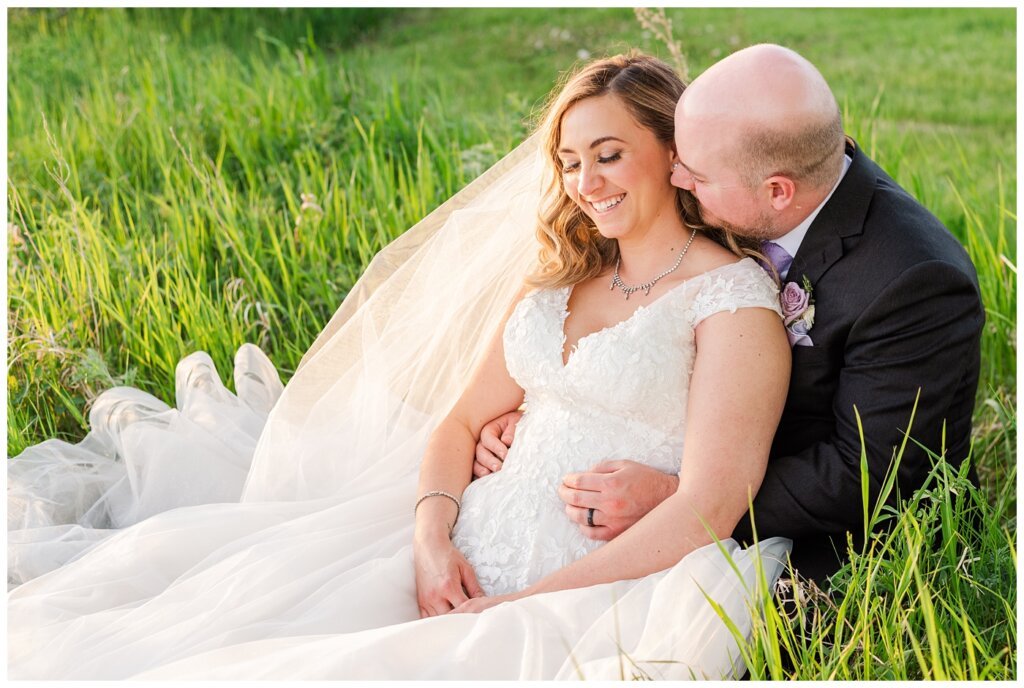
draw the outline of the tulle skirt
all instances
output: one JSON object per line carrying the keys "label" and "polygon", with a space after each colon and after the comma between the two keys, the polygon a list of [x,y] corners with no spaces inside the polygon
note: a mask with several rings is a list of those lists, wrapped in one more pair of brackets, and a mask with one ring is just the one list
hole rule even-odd
{"label": "tulle skirt", "polygon": [[176,409],[137,388],[119,387],[107,390],[96,399],[89,413],[90,433],[77,445],[53,439],[29,448],[8,463],[8,586],[16,585],[62,565],[120,529],[158,513],[185,505],[239,501],[261,431],[283,388],[275,367],[258,347],[247,343],[238,350],[234,363],[235,395],[224,386],[209,355],[201,351],[184,358],[176,368]]}
{"label": "tulle skirt", "polygon": [[[782,571],[789,541],[775,538],[746,551],[730,540],[694,551],[673,568],[640,579],[534,596],[477,613],[419,619],[411,549],[416,470],[399,471],[385,480],[353,479],[329,497],[290,501],[240,500],[261,428],[282,389],[275,370],[258,349],[246,345],[236,357],[236,396],[223,387],[208,355],[195,353],[179,364],[177,409],[135,390],[121,388],[104,393],[91,410],[92,432],[81,445],[46,442],[9,462],[9,600],[8,609],[9,677],[62,679],[183,678],[228,679],[504,679],[731,678],[743,673],[739,642],[747,635],[764,593]],[[421,455],[428,433],[422,427],[389,450]]]}

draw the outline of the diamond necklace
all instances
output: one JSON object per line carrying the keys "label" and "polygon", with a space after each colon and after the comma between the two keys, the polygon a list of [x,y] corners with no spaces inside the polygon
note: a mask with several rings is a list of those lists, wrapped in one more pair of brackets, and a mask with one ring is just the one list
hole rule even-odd
{"label": "diamond necklace", "polygon": [[651,288],[660,280],[677,269],[691,244],[696,234],[696,229],[694,229],[689,239],[677,258],[674,265],[661,273],[648,282],[634,286],[625,284],[620,277],[619,271],[621,256],[617,259],[613,276],[609,289],[611,290],[618,286],[628,300],[631,294],[638,291],[643,290],[645,295],[649,295]]}

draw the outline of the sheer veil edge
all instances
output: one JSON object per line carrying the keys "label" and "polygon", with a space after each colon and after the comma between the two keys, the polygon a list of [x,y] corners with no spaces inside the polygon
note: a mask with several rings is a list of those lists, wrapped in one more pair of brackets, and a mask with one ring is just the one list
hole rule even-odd
{"label": "sheer veil edge", "polygon": [[8,463],[8,585],[17,585],[73,560],[118,530],[154,515],[183,506],[244,501],[295,501],[371,493],[413,480],[427,435],[453,404],[535,257],[534,229],[544,167],[534,135],[383,249],[372,261],[303,358],[295,375],[284,389],[273,365],[256,346],[244,344],[235,356],[235,392],[228,391],[208,354],[196,351],[177,364],[175,407],[139,389],[120,387],[104,391],[89,409],[89,434],[78,445],[52,439],[28,448]]}
{"label": "sheer veil edge", "polygon": [[[520,168],[517,176],[522,173],[523,163],[537,162],[538,138],[534,133],[500,160],[393,241],[376,255],[335,313],[303,356],[299,365],[299,370],[335,335],[340,327],[351,318],[376,290],[387,279],[441,229],[453,213],[465,208],[494,185],[502,181],[502,177]],[[518,183],[516,179],[506,176],[504,182]],[[518,182],[529,182],[527,178]]]}
{"label": "sheer veil edge", "polygon": [[535,134],[379,253],[310,348],[271,414],[257,447],[242,499],[255,501],[311,499],[342,495],[358,475],[362,490],[384,487],[415,472],[428,434],[454,403],[536,258],[535,233],[544,169]]}

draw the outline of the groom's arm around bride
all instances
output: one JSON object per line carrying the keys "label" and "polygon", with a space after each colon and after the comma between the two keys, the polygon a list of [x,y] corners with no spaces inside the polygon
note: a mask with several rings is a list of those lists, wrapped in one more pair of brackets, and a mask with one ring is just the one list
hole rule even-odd
{"label": "groom's arm around bride", "polygon": [[[964,249],[940,222],[843,135],[834,96],[817,70],[803,58],[777,46],[754,46],[734,54],[708,69],[685,90],[677,111],[676,142],[683,168],[672,180],[695,195],[704,221],[783,246],[792,262],[779,270],[789,293],[807,292],[814,309],[794,338],[792,374],[785,409],[774,441],[764,481],[752,504],[759,538],[780,535],[794,539],[793,563],[803,576],[820,580],[838,569],[847,547],[846,532],[862,540],[861,452],[866,453],[872,504],[908,431],[910,435],[897,472],[896,489],[904,499],[925,481],[933,462],[918,442],[957,467],[969,452],[971,422],[980,366],[980,336],[984,318],[976,273]],[[612,539],[675,490],[676,478],[622,459],[597,465],[590,473],[569,475],[560,491],[570,515],[594,539]],[[477,476],[499,467],[501,437],[510,441],[515,415],[485,425],[478,452]],[[827,181],[817,184],[812,164],[807,173],[773,174],[775,170],[800,169],[802,160],[837,159]],[[752,541],[751,518],[743,518],[732,535],[740,541]],[[752,186],[747,178],[759,168],[766,171]],[[584,522],[591,507],[595,529]]]}

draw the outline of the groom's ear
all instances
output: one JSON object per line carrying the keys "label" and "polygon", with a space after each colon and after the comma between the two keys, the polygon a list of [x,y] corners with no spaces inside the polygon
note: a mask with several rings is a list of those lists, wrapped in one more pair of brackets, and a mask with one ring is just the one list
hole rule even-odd
{"label": "groom's ear", "polygon": [[769,202],[776,211],[783,211],[790,207],[793,201],[795,194],[795,184],[792,179],[780,175],[776,175],[765,180],[764,185],[768,193],[768,198]]}

